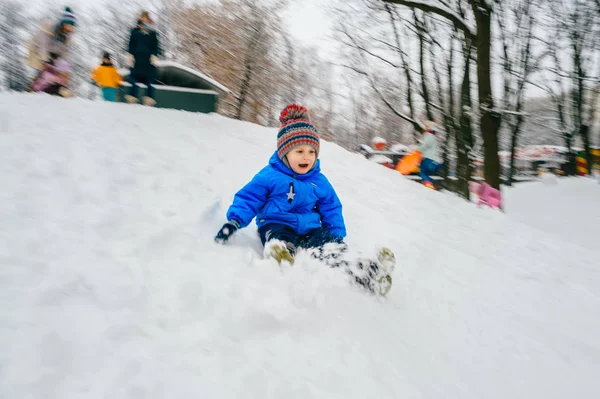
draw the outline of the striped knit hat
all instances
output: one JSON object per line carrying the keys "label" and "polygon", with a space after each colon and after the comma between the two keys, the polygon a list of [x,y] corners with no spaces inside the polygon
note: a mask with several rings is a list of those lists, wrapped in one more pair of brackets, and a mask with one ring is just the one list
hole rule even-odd
{"label": "striped knit hat", "polygon": [[314,148],[318,157],[320,145],[319,138],[316,128],[310,122],[307,109],[301,105],[295,104],[290,104],[282,111],[279,118],[281,126],[277,136],[277,142],[278,156],[287,166],[286,154],[295,147],[301,145],[308,145]]}
{"label": "striped knit hat", "polygon": [[66,7],[64,13],[63,11],[62,17],[59,25],[63,25],[68,24],[74,26],[76,25],[76,18],[72,11],[70,7]]}

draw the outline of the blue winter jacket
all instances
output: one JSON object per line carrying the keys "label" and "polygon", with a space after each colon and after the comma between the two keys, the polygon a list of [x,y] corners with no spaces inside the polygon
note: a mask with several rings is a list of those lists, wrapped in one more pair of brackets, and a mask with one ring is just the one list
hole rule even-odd
{"label": "blue winter jacket", "polygon": [[309,231],[323,226],[333,235],[342,240],[346,235],[346,231],[342,213],[342,205],[333,188],[327,179],[320,171],[320,163],[318,159],[313,169],[304,175],[299,175],[294,172],[279,159],[276,151],[270,159],[268,165],[255,175],[251,181],[235,194],[234,200],[227,213],[228,220],[237,220],[243,228],[247,226],[256,215],[256,222],[259,228],[268,223],[278,223],[290,226],[301,236]]}

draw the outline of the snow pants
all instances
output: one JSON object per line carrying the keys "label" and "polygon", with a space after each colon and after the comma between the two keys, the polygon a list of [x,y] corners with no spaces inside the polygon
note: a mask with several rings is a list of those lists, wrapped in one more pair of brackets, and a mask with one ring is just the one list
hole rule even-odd
{"label": "snow pants", "polygon": [[292,227],[283,224],[273,223],[269,223],[260,227],[258,230],[263,246],[264,246],[266,242],[273,239],[277,239],[294,245],[294,247],[307,248],[315,248],[320,247],[327,243],[333,242],[338,243],[344,242],[330,233],[326,228],[322,227],[312,230],[300,236]]}
{"label": "snow pants", "polygon": [[429,158],[425,158],[421,161],[420,168],[420,173],[419,173],[423,183],[428,182],[433,183],[432,180],[431,175],[441,168],[441,164],[438,163]]}
{"label": "snow pants", "polygon": [[117,89],[115,88],[109,87],[105,87],[100,90],[102,90],[102,94],[105,101],[114,102],[116,101]]}
{"label": "snow pants", "polygon": [[132,68],[130,71],[129,82],[131,85],[129,94],[132,96],[137,98],[137,83],[145,84],[147,87],[146,97],[147,96],[155,100],[155,89],[154,85],[155,79],[155,73],[154,68],[146,73],[142,74],[136,71]]}

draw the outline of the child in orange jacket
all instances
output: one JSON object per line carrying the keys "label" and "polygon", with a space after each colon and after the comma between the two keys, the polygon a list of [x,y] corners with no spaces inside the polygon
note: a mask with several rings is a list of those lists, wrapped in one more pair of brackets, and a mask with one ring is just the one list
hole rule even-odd
{"label": "child in orange jacket", "polygon": [[101,88],[104,99],[107,101],[115,102],[116,98],[117,90],[122,80],[121,76],[114,65],[112,64],[109,52],[104,52],[102,60],[102,64],[95,69],[92,74],[92,81]]}

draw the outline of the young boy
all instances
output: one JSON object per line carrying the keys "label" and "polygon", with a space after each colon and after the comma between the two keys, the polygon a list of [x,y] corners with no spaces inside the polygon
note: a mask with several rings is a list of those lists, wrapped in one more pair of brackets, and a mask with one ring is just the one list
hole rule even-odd
{"label": "young boy", "polygon": [[[293,263],[296,248],[318,248],[320,253],[317,257],[327,261],[332,266],[345,266],[357,282],[371,291],[385,295],[391,286],[390,268],[371,262],[365,268],[361,266],[363,277],[351,271],[349,263],[338,259],[347,247],[343,242],[346,232],[342,211],[342,205],[333,187],[321,172],[318,157],[320,146],[319,138],[316,128],[310,123],[307,108],[296,104],[290,104],[280,114],[281,127],[277,136],[277,149],[270,159],[269,164],[253,177],[251,181],[235,194],[234,200],[227,213],[228,222],[224,224],[215,237],[215,241],[225,243],[239,229],[247,226],[255,216],[261,241],[265,248],[265,256],[275,258],[280,264],[283,260]],[[338,253],[332,256],[323,246],[329,243],[337,243]],[[379,261],[391,261],[394,255],[388,250],[382,250]]]}
{"label": "young boy", "polygon": [[91,78],[102,91],[103,97],[105,101],[115,102],[116,100],[117,90],[122,80],[122,78],[117,69],[112,63],[108,52],[104,52],[102,60],[102,64],[93,71]]}

